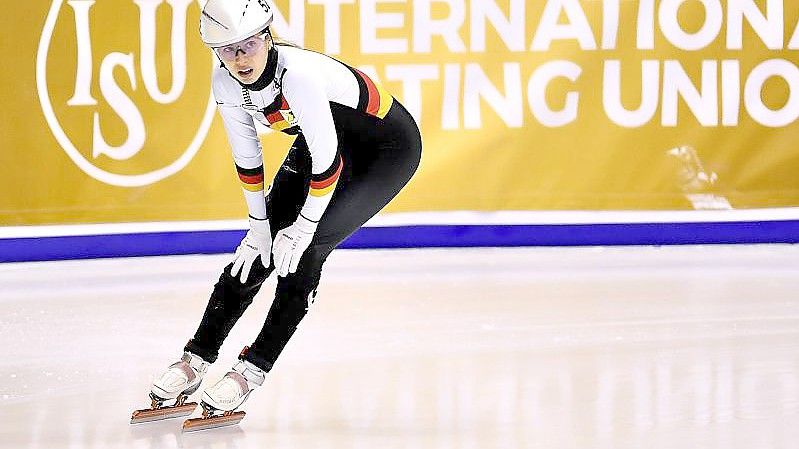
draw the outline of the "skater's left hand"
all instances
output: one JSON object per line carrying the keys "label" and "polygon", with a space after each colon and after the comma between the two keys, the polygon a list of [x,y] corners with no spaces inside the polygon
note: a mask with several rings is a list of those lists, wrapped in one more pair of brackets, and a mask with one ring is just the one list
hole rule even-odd
{"label": "skater's left hand", "polygon": [[293,273],[297,271],[300,259],[310,244],[318,224],[305,218],[300,215],[296,221],[288,227],[278,232],[274,240],[273,249],[273,259],[278,275],[285,278],[289,273]]}

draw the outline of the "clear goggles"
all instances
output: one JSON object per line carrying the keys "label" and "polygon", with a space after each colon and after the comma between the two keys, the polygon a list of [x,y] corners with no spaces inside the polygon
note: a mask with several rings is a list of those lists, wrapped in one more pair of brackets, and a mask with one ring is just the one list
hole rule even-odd
{"label": "clear goggles", "polygon": [[245,55],[255,53],[261,50],[267,45],[267,41],[266,37],[268,33],[258,34],[241,41],[224,46],[214,48],[215,53],[224,61],[234,61],[240,49]]}

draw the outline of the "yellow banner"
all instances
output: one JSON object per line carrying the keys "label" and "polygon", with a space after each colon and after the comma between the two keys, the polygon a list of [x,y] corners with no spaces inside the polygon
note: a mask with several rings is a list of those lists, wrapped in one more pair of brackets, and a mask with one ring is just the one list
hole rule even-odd
{"label": "yellow banner", "polygon": [[[277,0],[276,34],[352,64],[375,77],[419,119],[425,151],[420,169],[410,186],[389,206],[388,211],[501,210],[710,209],[799,206],[799,58],[799,4],[785,0],[589,0],[434,0],[314,0]],[[215,59],[198,39],[199,2],[192,0],[42,0],[8,10],[2,19],[6,37],[0,43],[7,65],[0,75],[4,105],[1,122],[0,225],[242,218],[245,211],[226,139],[210,93],[210,73]],[[268,171],[275,171],[291,141],[286,136],[263,134]]]}

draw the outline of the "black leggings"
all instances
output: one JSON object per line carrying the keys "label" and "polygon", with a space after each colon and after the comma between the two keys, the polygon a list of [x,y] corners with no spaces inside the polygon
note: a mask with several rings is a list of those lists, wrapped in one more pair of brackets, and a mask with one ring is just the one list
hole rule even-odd
{"label": "black leggings", "polygon": [[[278,279],[275,298],[262,329],[253,344],[239,356],[266,371],[270,370],[307,311],[315,296],[324,262],[333,249],[384,207],[409,181],[418,167],[421,154],[421,136],[414,120],[402,105],[396,100],[383,120],[369,116],[352,114],[352,120],[340,120],[336,125],[344,167],[331,201],[320,221],[312,243],[303,255],[296,272]],[[216,360],[220,347],[235,323],[251,303],[263,283],[275,268],[271,260],[268,269],[260,263],[254,264],[247,283],[241,284],[238,278],[230,275],[231,264],[226,267],[215,286],[199,327],[184,349],[212,362]],[[310,153],[303,137],[299,134],[275,178],[272,189],[266,198],[272,237],[295,221],[308,193],[311,171]],[[335,117],[350,113],[341,109]]]}

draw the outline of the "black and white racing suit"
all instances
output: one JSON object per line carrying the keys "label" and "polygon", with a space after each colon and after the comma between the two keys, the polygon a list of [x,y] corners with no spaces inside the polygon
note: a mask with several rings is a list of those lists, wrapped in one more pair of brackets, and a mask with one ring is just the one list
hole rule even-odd
{"label": "black and white racing suit", "polygon": [[[268,372],[304,316],[318,286],[323,263],[333,249],[385,206],[409,181],[417,169],[421,154],[421,136],[414,119],[400,103],[362,72],[326,55],[291,46],[277,45],[270,55],[264,76],[255,85],[243,86],[223,67],[216,68],[213,77],[213,89],[229,140],[250,215],[258,219],[269,218],[272,235],[292,224],[300,214],[318,224],[312,243],[303,255],[296,272],[278,278],[275,298],[262,329],[255,340],[240,356]],[[226,267],[215,286],[199,327],[185,349],[213,362],[224,340],[274,268],[271,260],[267,268],[256,262],[245,285],[230,275],[230,265]],[[264,186],[262,149],[254,124],[255,120],[276,130],[297,136],[264,201]]]}

